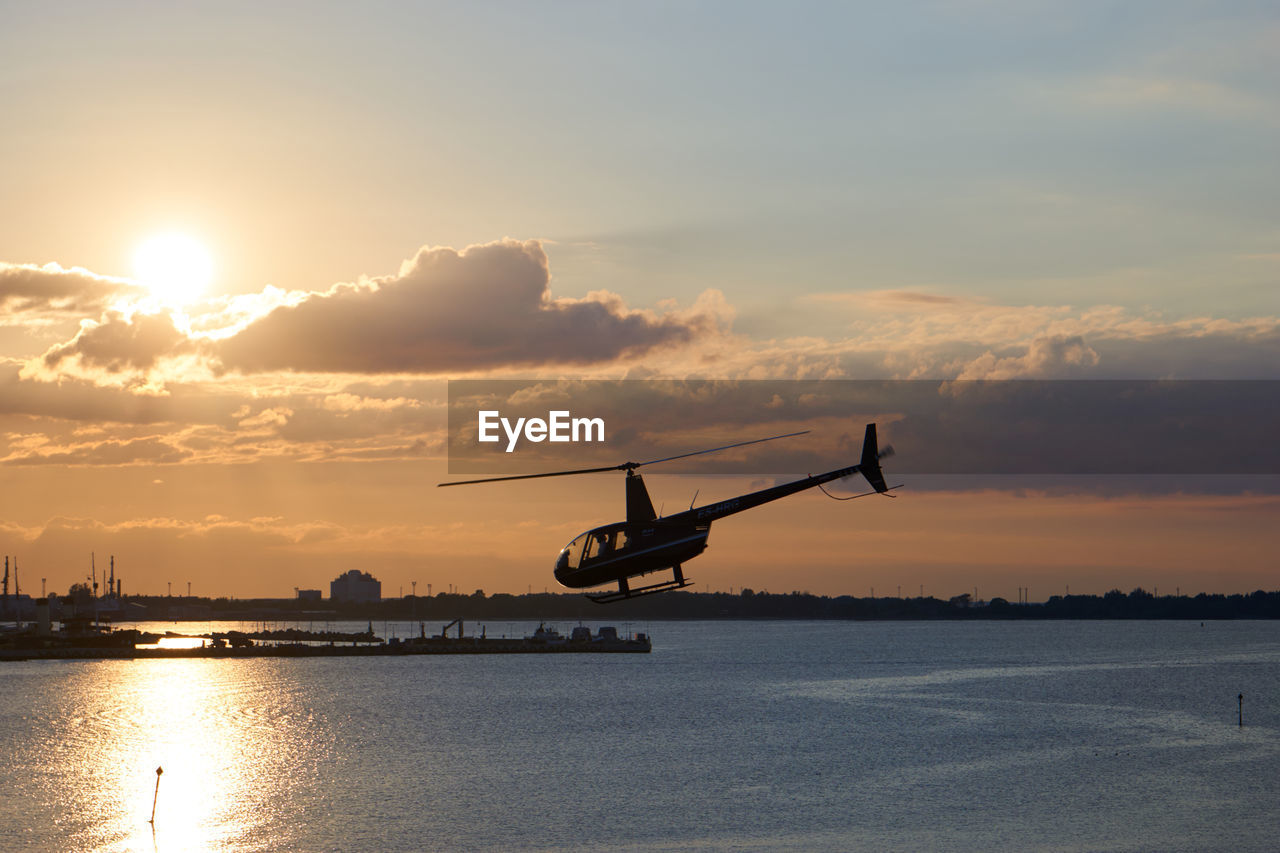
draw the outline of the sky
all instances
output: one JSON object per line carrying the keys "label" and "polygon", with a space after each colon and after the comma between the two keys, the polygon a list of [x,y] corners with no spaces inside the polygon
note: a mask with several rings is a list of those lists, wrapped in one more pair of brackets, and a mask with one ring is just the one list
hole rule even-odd
{"label": "sky", "polygon": [[[578,532],[622,517],[621,484],[609,478],[444,491],[448,379],[1280,379],[1280,65],[1280,19],[1272,3],[1015,3],[971,1],[897,4],[607,3],[0,3],[0,550],[18,561],[24,591],[63,591],[113,554],[126,592],[288,597],[353,567],[374,573],[385,592],[552,589],[555,553]],[[1132,589],[1231,592],[1277,588],[1276,478],[1255,477],[1214,485],[957,481],[845,505],[808,493],[717,523],[707,552],[686,568],[697,590],[762,589],[836,594],[1031,595]],[[719,500],[753,487],[753,478],[663,475],[646,475],[656,504]],[[704,437],[673,411],[672,433]],[[873,412],[891,439],[894,412]]]}

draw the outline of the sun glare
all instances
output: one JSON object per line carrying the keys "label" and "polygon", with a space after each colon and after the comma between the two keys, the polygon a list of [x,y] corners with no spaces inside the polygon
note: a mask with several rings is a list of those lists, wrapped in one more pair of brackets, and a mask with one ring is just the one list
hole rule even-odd
{"label": "sun glare", "polygon": [[166,233],[151,237],[138,248],[134,258],[135,276],[151,293],[155,298],[171,306],[183,306],[199,299],[212,279],[212,263],[208,252],[196,241],[182,233]]}

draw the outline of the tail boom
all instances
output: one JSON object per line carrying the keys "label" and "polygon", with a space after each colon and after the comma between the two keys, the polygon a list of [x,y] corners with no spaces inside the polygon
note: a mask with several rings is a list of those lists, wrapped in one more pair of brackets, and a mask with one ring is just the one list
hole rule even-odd
{"label": "tail boom", "polygon": [[879,463],[880,459],[893,453],[891,447],[878,449],[875,426],[874,422],[867,425],[861,461],[857,464],[775,486],[710,505],[691,509],[667,518],[669,522],[693,522],[699,524],[709,524],[714,521],[790,495],[859,473],[863,474],[876,492],[884,494],[889,491]]}

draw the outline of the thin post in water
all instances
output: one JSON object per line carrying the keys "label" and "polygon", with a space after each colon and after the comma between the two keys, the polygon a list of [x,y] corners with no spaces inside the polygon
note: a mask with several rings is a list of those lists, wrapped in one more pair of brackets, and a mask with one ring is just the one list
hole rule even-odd
{"label": "thin post in water", "polygon": [[160,778],[163,772],[163,768],[158,766],[156,770],[156,781],[155,792],[153,798],[153,806],[151,816],[149,823],[154,826],[154,821],[156,808],[156,804],[158,800],[158,791],[160,782]]}
{"label": "thin post in water", "polygon": [[1241,692],[1238,696],[1238,723],[1239,727],[1243,728],[1243,712],[1242,708],[1243,700],[1243,695]]}

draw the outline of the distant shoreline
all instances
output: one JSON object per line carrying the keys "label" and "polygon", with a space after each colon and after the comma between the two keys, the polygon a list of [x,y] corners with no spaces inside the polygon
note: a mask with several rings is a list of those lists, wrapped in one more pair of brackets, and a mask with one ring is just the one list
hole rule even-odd
{"label": "distant shoreline", "polygon": [[[153,621],[317,621],[362,620],[430,621],[457,619],[515,620],[576,619],[605,622],[640,619],[748,620],[753,619],[876,620],[915,621],[1111,619],[1170,619],[1177,620],[1280,619],[1280,591],[1233,594],[1157,596],[1140,588],[1127,593],[1115,589],[1103,595],[1052,596],[1044,602],[1014,603],[999,597],[979,602],[964,594],[950,599],[834,596],[744,591],[737,593],[669,593],[606,605],[595,604],[578,593],[485,594],[409,596],[366,602],[305,601],[296,599],[241,599],[176,596],[135,596],[74,602],[54,600],[53,621],[59,621],[73,614],[118,623]],[[24,596],[22,602],[0,602],[0,623],[36,619],[34,602]]]}

